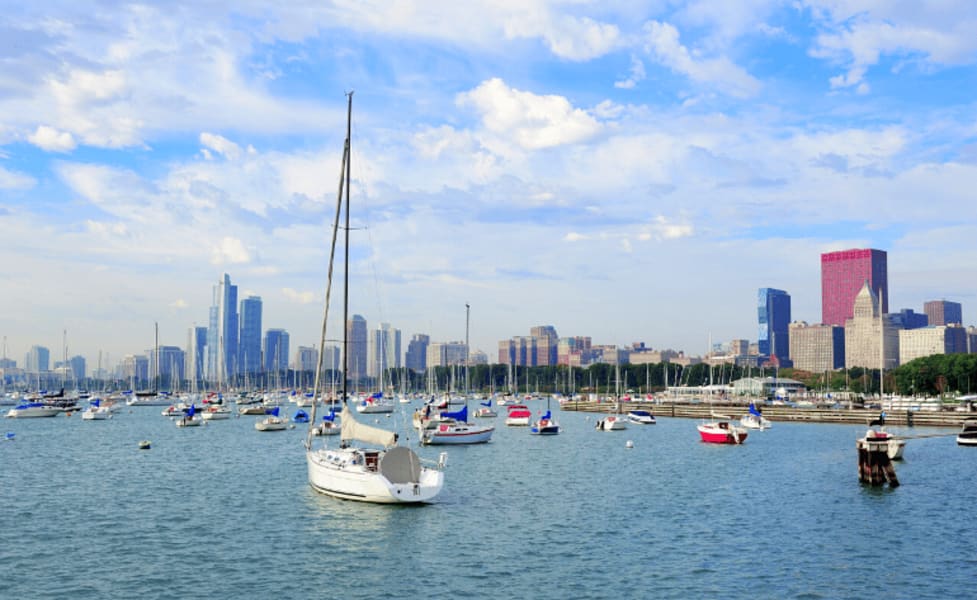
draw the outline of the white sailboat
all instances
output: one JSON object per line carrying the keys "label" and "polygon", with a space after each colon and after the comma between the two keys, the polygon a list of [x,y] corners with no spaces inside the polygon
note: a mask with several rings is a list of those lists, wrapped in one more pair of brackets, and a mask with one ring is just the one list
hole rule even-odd
{"label": "white sailboat", "polygon": [[[321,493],[340,498],[375,503],[423,503],[434,499],[443,487],[443,470],[446,454],[442,453],[440,462],[435,466],[425,465],[417,454],[409,448],[397,445],[397,434],[358,422],[355,417],[356,411],[349,409],[347,388],[348,352],[343,350],[342,389],[343,406],[339,448],[314,447],[315,439],[327,439],[315,435],[316,419],[316,404],[312,408],[309,431],[305,441],[306,458],[309,483],[312,488]],[[348,93],[347,128],[328,270],[326,295],[320,348],[324,348],[336,245],[345,191],[345,205],[344,324],[348,319],[349,245],[349,210],[351,121],[352,93]],[[319,398],[324,352],[319,352],[313,396]],[[348,341],[344,332],[344,349],[348,348]],[[365,443],[369,446],[359,446],[355,442]]]}

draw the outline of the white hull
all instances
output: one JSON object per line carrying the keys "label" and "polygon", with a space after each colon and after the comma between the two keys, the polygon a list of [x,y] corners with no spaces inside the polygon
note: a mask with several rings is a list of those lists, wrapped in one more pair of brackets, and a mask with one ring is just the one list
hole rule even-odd
{"label": "white hull", "polygon": [[217,420],[225,420],[229,419],[231,415],[231,411],[226,408],[221,408],[219,409],[207,409],[201,413],[201,418],[208,421]]}
{"label": "white hull", "polygon": [[375,404],[361,405],[357,405],[356,408],[357,412],[363,414],[375,414],[392,413],[394,410],[394,406],[389,404],[385,404],[373,403]]}
{"label": "white hull", "polygon": [[[318,492],[343,499],[375,503],[422,503],[431,501],[441,490],[443,483],[443,472],[429,467],[419,467],[417,481],[391,482],[374,463],[370,465],[365,464],[363,452],[349,448],[332,450],[323,449],[306,452],[308,474],[310,486]],[[416,457],[409,449],[400,447],[394,449],[401,453],[405,451]]]}
{"label": "white hull", "polygon": [[612,415],[600,420],[596,422],[596,429],[603,431],[610,431],[623,430],[627,428],[627,423],[625,419],[619,416]]}
{"label": "white hull", "polygon": [[287,427],[287,420],[277,417],[271,416],[255,423],[255,429],[259,431],[276,431],[285,430]]}
{"label": "white hull", "polygon": [[443,444],[467,444],[484,443],[490,441],[494,431],[494,427],[482,427],[464,423],[441,423],[430,429],[423,429],[421,433],[421,443],[430,445]]}
{"label": "white hull", "polygon": [[33,406],[19,409],[15,407],[8,412],[6,416],[9,418],[36,418],[53,417],[61,413],[61,409],[51,406]]}
{"label": "white hull", "polygon": [[107,407],[91,407],[81,412],[81,418],[84,420],[106,420],[112,417],[112,411]]}
{"label": "white hull", "polygon": [[506,420],[506,426],[528,426],[530,422],[530,416],[524,417],[508,417]]}
{"label": "white hull", "polygon": [[740,419],[740,425],[749,429],[760,430],[769,429],[771,426],[771,422],[767,419],[763,417],[757,417],[749,413]]}
{"label": "white hull", "polygon": [[202,425],[202,420],[199,418],[181,417],[174,420],[178,428],[179,427],[194,427]]}

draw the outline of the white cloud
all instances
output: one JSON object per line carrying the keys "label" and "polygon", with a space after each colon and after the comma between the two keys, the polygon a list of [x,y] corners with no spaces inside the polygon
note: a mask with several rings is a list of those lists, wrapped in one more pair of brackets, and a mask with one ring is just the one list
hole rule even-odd
{"label": "white cloud", "polygon": [[474,89],[458,96],[457,103],[461,106],[472,106],[480,113],[483,126],[490,133],[515,140],[522,149],[535,150],[584,141],[598,133],[601,128],[600,123],[584,110],[573,107],[565,97],[554,95],[538,95],[508,87],[501,79],[493,78],[482,83]]}
{"label": "white cloud", "polygon": [[212,252],[211,263],[218,266],[248,264],[251,260],[251,255],[244,243],[239,239],[232,237],[223,237],[218,244],[212,247]]}
{"label": "white cloud", "polygon": [[[208,149],[216,152],[222,155],[229,160],[234,160],[240,158],[242,154],[241,148],[233,142],[219,135],[204,132],[199,135],[200,143]],[[249,148],[249,154],[252,154],[253,148]]]}
{"label": "white cloud", "polygon": [[283,296],[291,302],[301,304],[309,304],[315,301],[315,293],[308,291],[301,292],[287,287],[282,289]]}
{"label": "white cloud", "polygon": [[575,17],[567,15],[553,15],[548,12],[538,11],[526,13],[513,15],[507,18],[504,27],[505,35],[510,38],[524,37],[522,38],[540,37],[555,56],[571,60],[584,61],[604,55],[613,49],[619,42],[620,32],[617,26],[596,21],[588,17]]}
{"label": "white cloud", "polygon": [[614,84],[615,87],[621,89],[633,89],[637,84],[645,79],[646,75],[644,64],[637,56],[631,56],[631,64],[628,77],[626,79],[617,81]]}
{"label": "white cloud", "polygon": [[679,42],[679,33],[673,25],[656,21],[651,21],[645,24],[646,42],[645,49],[662,64],[672,70],[688,77],[693,81],[713,87],[724,93],[741,98],[751,97],[757,94],[761,87],[760,82],[724,56],[708,59],[700,59]]}
{"label": "white cloud", "polygon": [[47,151],[62,152],[68,152],[76,148],[76,144],[73,137],[70,133],[58,130],[52,127],[44,125],[38,127],[34,133],[28,136],[28,141],[40,148]]}
{"label": "white cloud", "polygon": [[37,183],[35,179],[28,175],[0,167],[0,189],[9,190],[25,190],[33,188]]}

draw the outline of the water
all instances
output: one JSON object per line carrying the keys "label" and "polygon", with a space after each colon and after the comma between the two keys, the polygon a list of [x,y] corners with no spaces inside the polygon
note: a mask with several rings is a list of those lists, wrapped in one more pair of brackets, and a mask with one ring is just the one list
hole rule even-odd
{"label": "water", "polygon": [[[769,431],[753,432],[742,447],[700,444],[693,420],[660,418],[658,424],[609,433],[593,430],[594,415],[557,413],[565,432],[555,437],[530,436],[526,428],[506,428],[501,417],[491,444],[450,448],[445,488],[436,504],[418,507],[377,506],[336,500],[313,492],[307,485],[301,426],[285,432],[256,432],[250,416],[183,430],[159,415],[160,407],[126,409],[110,421],[84,422],[78,417],[3,421],[16,440],[0,443],[0,587],[4,598],[238,598],[242,597],[447,598],[467,597],[520,598],[830,598],[849,597],[940,598],[973,596],[977,450],[957,447],[952,437],[911,440],[897,469],[901,488],[868,489],[857,482],[855,440],[865,428],[856,426],[777,423]],[[434,459],[444,446],[419,449],[421,455]],[[153,440],[152,450],[137,450],[141,439]],[[917,428],[915,434],[950,431]]]}

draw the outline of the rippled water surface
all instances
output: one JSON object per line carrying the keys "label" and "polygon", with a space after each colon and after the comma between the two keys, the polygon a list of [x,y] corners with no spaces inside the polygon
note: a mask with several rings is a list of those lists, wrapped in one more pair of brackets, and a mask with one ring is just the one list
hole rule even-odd
{"label": "rippled water surface", "polygon": [[[459,598],[759,598],[972,598],[977,564],[972,542],[977,534],[977,449],[957,447],[952,436],[911,440],[897,469],[901,488],[872,489],[858,484],[854,442],[864,427],[776,423],[770,431],[752,432],[744,446],[732,447],[700,444],[693,420],[660,418],[658,424],[611,433],[593,430],[594,414],[557,413],[565,432],[557,437],[530,436],[525,428],[498,427],[491,444],[450,448],[445,489],[435,504],[419,507],[374,506],[336,500],[313,492],[307,485],[301,428],[282,432],[256,432],[250,416],[183,430],[159,415],[160,407],[138,407],[103,422],[83,422],[78,416],[3,421],[14,440],[0,443],[0,596],[7,598]],[[443,446],[419,449],[421,455],[434,459]],[[953,432],[921,428],[905,432],[917,435]],[[152,450],[137,450],[140,439],[153,440]]]}

